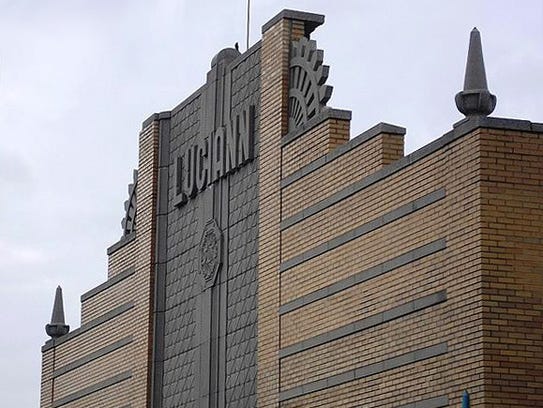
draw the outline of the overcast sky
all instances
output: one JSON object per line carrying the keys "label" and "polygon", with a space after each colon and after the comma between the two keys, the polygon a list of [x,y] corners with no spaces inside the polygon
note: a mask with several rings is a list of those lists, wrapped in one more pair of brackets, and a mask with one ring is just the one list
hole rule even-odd
{"label": "overcast sky", "polygon": [[[29,408],[38,406],[41,346],[47,338],[43,327],[49,321],[56,284],[63,286],[67,322],[73,328],[79,327],[79,296],[106,279],[106,248],[118,240],[127,185],[137,164],[138,133],[142,121],[154,112],[170,109],[203,84],[212,58],[219,50],[238,41],[244,50],[246,0],[66,1],[0,0],[0,326],[4,332],[0,335],[0,400],[5,407]],[[306,1],[252,0],[251,44],[260,39],[261,26],[284,7],[326,14],[326,23],[313,34],[331,67],[328,83],[335,87],[329,106],[353,110],[352,137],[381,121],[407,127],[406,146],[407,154],[444,134],[463,116],[455,109],[454,96],[462,88],[469,33],[475,25],[481,31],[489,88],[499,98],[493,116],[529,119],[543,123],[543,1],[531,1],[366,1],[316,0]]]}

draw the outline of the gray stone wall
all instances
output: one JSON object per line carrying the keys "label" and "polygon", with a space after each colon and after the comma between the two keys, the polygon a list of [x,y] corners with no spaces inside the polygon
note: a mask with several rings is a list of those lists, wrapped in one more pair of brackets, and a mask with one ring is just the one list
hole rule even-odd
{"label": "gray stone wall", "polygon": [[[257,367],[256,355],[257,345],[257,303],[258,221],[258,128],[255,151],[257,156],[253,162],[242,168],[229,178],[230,190],[229,233],[230,237],[228,267],[228,290],[226,380],[226,401],[228,407],[256,407],[256,389]],[[232,72],[232,111],[237,113],[244,104],[252,103],[256,105],[256,123],[259,123],[260,52],[256,51]]]}
{"label": "gray stone wall", "polygon": [[169,205],[167,243],[167,263],[165,285],[164,348],[164,371],[162,397],[163,408],[179,406],[193,407],[197,398],[195,387],[198,380],[197,375],[198,346],[199,340],[197,333],[197,306],[199,290],[197,278],[197,250],[203,221],[198,220],[200,203],[205,196],[197,197],[189,202],[181,209],[175,208],[172,203],[175,186],[175,174],[174,159],[191,144],[199,133],[200,124],[201,96],[199,95],[180,109],[172,111],[171,126],[169,181]]}
{"label": "gray stone wall", "polygon": [[[217,77],[210,71],[207,84],[171,112],[170,129],[167,234],[166,242],[158,244],[167,246],[166,272],[163,287],[157,287],[157,296],[164,296],[165,306],[163,330],[157,330],[158,335],[163,332],[162,351],[155,355],[161,359],[163,368],[161,395],[154,395],[155,407],[256,407],[257,294],[258,230],[258,129],[260,74],[259,68],[260,58],[258,45],[227,66],[223,81],[216,83]],[[176,183],[175,163],[177,157],[198,140],[249,105],[255,105],[256,119],[255,158],[222,180],[204,190],[180,207],[175,207]],[[215,218],[224,235],[223,263],[213,290],[204,291],[199,273],[199,246],[204,226],[210,218]],[[220,115],[216,113],[222,107],[230,110],[230,114]],[[213,351],[209,357],[209,343]]]}

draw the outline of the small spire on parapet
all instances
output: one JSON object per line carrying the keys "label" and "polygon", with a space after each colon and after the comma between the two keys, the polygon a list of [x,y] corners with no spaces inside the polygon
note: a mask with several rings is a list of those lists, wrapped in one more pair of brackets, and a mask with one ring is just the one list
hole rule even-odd
{"label": "small spire on parapet", "polygon": [[47,335],[54,339],[63,336],[69,332],[69,325],[65,324],[64,310],[63,305],[62,289],[59,285],[56,290],[51,320],[51,323],[46,325],[45,327]]}
{"label": "small spire on parapet", "polygon": [[487,116],[494,110],[496,103],[496,96],[491,94],[488,89],[484,64],[481,41],[480,32],[475,28],[471,31],[464,83],[464,90],[458,93],[455,98],[456,105],[460,112],[468,116]]}

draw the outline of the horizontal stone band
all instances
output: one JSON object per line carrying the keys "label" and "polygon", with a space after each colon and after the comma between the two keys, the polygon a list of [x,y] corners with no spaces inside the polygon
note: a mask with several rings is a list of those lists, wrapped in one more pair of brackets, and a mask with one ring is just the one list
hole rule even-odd
{"label": "horizontal stone band", "polygon": [[364,378],[407,365],[445,354],[448,350],[446,341],[438,344],[413,351],[375,363],[364,366],[341,373],[327,378],[312,382],[280,392],[279,397],[280,402],[295,398],[353,381]]}
{"label": "horizontal stone band", "polygon": [[127,371],[114,376],[109,378],[105,380],[82,389],[57,400],[52,402],[52,408],[56,408],[74,401],[82,398],[106,388],[131,378],[132,374],[131,371]]}
{"label": "horizontal stone band", "polygon": [[445,289],[433,294],[416,299],[395,307],[359,320],[322,334],[307,339],[284,348],[279,351],[279,357],[284,358],[292,355],[339,339],[362,331],[394,320],[425,309],[444,302],[448,299]]}
{"label": "horizontal stone band", "polygon": [[444,188],[441,188],[397,208],[377,218],[363,224],[332,239],[291,258],[282,263],[279,271],[283,272],[313,258],[323,254],[388,224],[401,218],[411,214],[444,198],[446,193]]}
{"label": "horizontal stone band", "polygon": [[404,253],[396,257],[357,273],[351,276],[295,299],[280,306],[279,311],[280,315],[290,312],[307,305],[338,293],[349,288],[392,271],[398,268],[440,251],[446,248],[446,239],[439,239],[432,242]]}
{"label": "horizontal stone band", "polygon": [[106,355],[131,343],[133,339],[131,335],[100,349],[72,362],[61,367],[53,371],[52,377],[55,378],[95,360]]}

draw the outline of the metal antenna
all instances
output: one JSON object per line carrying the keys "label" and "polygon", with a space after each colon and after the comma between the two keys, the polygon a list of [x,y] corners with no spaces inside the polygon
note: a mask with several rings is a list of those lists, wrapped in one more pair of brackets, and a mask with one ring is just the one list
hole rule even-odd
{"label": "metal antenna", "polygon": [[247,16],[246,35],[246,51],[249,47],[249,43],[250,29],[250,0],[247,0]]}

